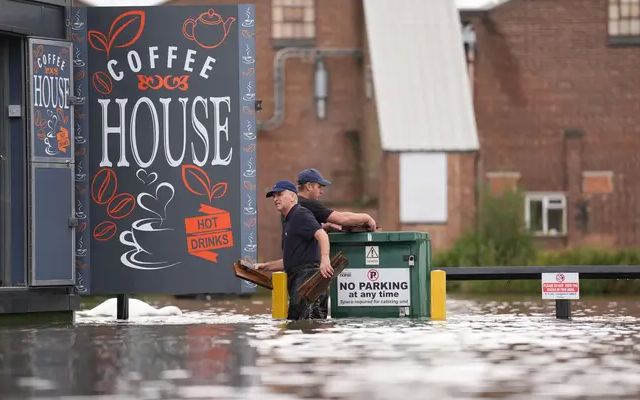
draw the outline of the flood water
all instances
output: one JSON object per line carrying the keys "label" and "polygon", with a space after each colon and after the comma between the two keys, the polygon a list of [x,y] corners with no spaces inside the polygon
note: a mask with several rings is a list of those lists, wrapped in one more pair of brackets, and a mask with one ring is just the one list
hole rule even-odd
{"label": "flood water", "polygon": [[491,399],[640,399],[640,302],[639,298],[583,300],[573,303],[573,321],[559,321],[554,319],[554,303],[531,300],[454,299],[448,299],[448,320],[441,322],[401,319],[348,319],[317,321],[279,322],[269,318],[269,299],[167,300],[153,305],[175,304],[185,311],[184,316],[141,318],[124,323],[104,318],[77,317],[74,324],[11,327],[0,327],[0,398],[131,399],[374,399],[474,398]]}

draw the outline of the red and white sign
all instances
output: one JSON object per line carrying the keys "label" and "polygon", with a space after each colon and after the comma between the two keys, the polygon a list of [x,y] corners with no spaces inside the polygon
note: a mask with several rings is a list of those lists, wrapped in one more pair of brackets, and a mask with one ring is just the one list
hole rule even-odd
{"label": "red and white sign", "polygon": [[542,273],[541,288],[542,286],[542,299],[579,299],[579,295],[580,291],[579,286],[579,273]]}

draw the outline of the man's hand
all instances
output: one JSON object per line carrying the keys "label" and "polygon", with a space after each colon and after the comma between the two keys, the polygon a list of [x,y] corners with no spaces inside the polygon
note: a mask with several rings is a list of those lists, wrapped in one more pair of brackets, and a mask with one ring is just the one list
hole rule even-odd
{"label": "man's hand", "polygon": [[370,216],[369,217],[366,223],[368,228],[370,231],[374,231],[377,229],[377,225],[375,220]]}
{"label": "man's hand", "polygon": [[333,268],[330,264],[330,260],[328,256],[324,255],[326,256],[322,256],[320,264],[320,272],[323,277],[328,279],[332,277],[334,272]]}
{"label": "man's hand", "polygon": [[254,265],[253,263],[253,268],[256,270],[266,270],[266,264],[268,263],[255,263]]}
{"label": "man's hand", "polygon": [[321,225],[323,229],[327,232],[340,232],[342,231],[342,227],[339,225],[328,222],[326,223],[324,223]]}

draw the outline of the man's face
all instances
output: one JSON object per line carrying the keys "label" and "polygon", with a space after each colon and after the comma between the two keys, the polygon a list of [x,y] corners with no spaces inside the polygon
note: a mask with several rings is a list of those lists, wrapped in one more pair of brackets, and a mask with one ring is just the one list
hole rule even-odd
{"label": "man's face", "polygon": [[322,195],[323,195],[324,191],[324,186],[323,186],[318,183],[308,183],[307,186],[309,194],[309,198],[315,200],[319,200]]}
{"label": "man's face", "polygon": [[288,190],[284,190],[284,191],[274,194],[273,199],[274,204],[276,208],[280,213],[285,214],[295,205],[297,201],[295,193]]}

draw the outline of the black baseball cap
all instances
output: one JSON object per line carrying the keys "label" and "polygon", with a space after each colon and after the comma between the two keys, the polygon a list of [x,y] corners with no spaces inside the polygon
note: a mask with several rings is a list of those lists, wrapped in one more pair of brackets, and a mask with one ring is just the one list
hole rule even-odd
{"label": "black baseball cap", "polygon": [[303,169],[298,175],[297,178],[297,182],[301,185],[305,183],[317,183],[323,186],[327,186],[331,184],[331,181],[324,179],[318,170],[314,168]]}
{"label": "black baseball cap", "polygon": [[285,190],[288,190],[297,193],[297,189],[295,185],[291,182],[287,180],[280,180],[275,183],[269,192],[267,192],[266,197],[268,198],[274,196],[275,193],[279,193]]}

